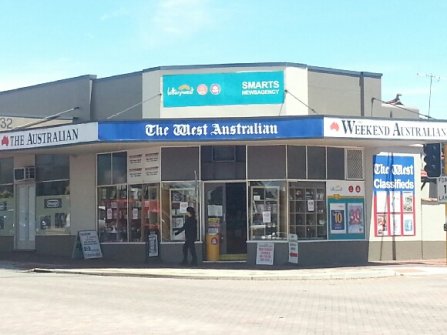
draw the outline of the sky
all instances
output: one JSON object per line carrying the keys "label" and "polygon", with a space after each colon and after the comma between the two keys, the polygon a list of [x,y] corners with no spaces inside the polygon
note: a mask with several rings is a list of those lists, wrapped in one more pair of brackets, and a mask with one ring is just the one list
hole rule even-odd
{"label": "sky", "polygon": [[0,91],[89,74],[102,78],[160,66],[239,63],[288,62],[345,70],[382,73],[382,100],[391,100],[398,92],[405,107],[418,108],[421,113],[437,119],[447,119],[447,1],[442,0],[326,0],[124,0],[0,0]]}

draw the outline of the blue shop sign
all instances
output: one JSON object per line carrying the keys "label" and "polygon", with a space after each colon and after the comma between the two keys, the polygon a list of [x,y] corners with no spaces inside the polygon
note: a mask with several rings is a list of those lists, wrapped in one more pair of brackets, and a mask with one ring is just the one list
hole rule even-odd
{"label": "blue shop sign", "polygon": [[374,191],[386,191],[395,190],[406,191],[415,189],[415,173],[414,158],[410,156],[398,156],[390,154],[391,155],[376,155],[373,159],[373,185]]}
{"label": "blue shop sign", "polygon": [[172,120],[151,120],[135,121],[113,122],[100,122],[98,126],[99,141],[208,141],[233,140],[289,139],[298,138],[323,138],[323,117],[315,117],[313,118],[280,118],[248,119],[226,119],[218,121],[214,120],[184,120],[178,119]]}
{"label": "blue shop sign", "polygon": [[205,106],[230,105],[267,104],[282,104],[284,101],[284,75],[283,71],[275,71],[271,72],[249,72],[227,73],[199,74],[175,75],[163,75],[163,107]]}

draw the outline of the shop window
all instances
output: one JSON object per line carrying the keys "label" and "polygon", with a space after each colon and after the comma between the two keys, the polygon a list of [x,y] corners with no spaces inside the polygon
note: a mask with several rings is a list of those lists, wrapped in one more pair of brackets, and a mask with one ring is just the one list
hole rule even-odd
{"label": "shop window", "polygon": [[[0,236],[13,236],[15,232],[14,229],[14,208],[15,210],[14,194],[13,192],[14,188],[13,184],[0,184]],[[0,158],[0,166],[2,162]]]}
{"label": "shop window", "polygon": [[0,161],[0,236],[13,236],[15,232],[14,231],[14,215],[15,205],[14,196],[13,173],[13,167],[14,163],[13,158],[2,158]]}
{"label": "shop window", "polygon": [[49,155],[36,155],[35,161],[36,165],[36,181],[41,181],[58,180],[69,179],[69,155]]}
{"label": "shop window", "polygon": [[321,182],[289,182],[289,232],[297,235],[299,240],[320,239],[327,239],[327,217],[326,204],[325,183]]}
{"label": "shop window", "polygon": [[247,169],[248,179],[253,179],[257,180],[262,179],[285,179],[286,175],[286,146],[249,146],[247,149]]}
{"label": "shop window", "polygon": [[128,210],[127,185],[116,185],[114,186],[98,187],[98,224],[99,238],[101,242],[128,242]]}
{"label": "shop window", "polygon": [[307,171],[308,179],[321,179],[326,180],[326,147],[312,147],[308,146],[307,149]]}
{"label": "shop window", "polygon": [[344,148],[339,148],[327,147],[327,179],[332,180],[345,180],[345,152]]}
{"label": "shop window", "polygon": [[13,158],[3,158],[1,159],[0,160],[0,184],[12,184],[14,180],[13,179],[13,173],[14,163]]}
{"label": "shop window", "polygon": [[198,185],[194,182],[181,182],[179,183],[163,183],[162,186],[162,223],[162,241],[184,241],[184,232],[177,235],[174,234],[174,229],[177,228],[182,227],[185,222],[186,216],[186,210],[188,206],[195,208],[196,212],[196,217],[198,224],[197,228],[198,234],[197,239],[200,240],[200,225],[199,221],[200,213],[198,206],[197,191]]}
{"label": "shop window", "polygon": [[160,186],[159,184],[145,184],[141,185],[131,185],[129,188],[128,204],[129,208],[129,216],[128,221],[130,224],[129,238],[130,242],[145,242],[147,239],[149,234],[154,233],[159,236],[160,226],[160,198],[159,194]]}
{"label": "shop window", "polygon": [[161,164],[162,168],[161,175],[162,180],[167,181],[175,181],[194,180],[199,178],[199,147],[173,147],[171,148],[161,148]]}
{"label": "shop window", "polygon": [[97,155],[97,185],[109,185],[127,183],[127,152],[117,152],[115,153],[105,153]]}
{"label": "shop window", "polygon": [[306,146],[287,146],[288,174],[288,178],[293,179],[307,179],[306,168]]}
{"label": "shop window", "polygon": [[347,174],[346,179],[350,180],[354,179],[360,179],[358,180],[364,179],[363,166],[363,151],[358,149],[347,149],[346,152],[346,156]]}
{"label": "shop window", "polygon": [[36,221],[36,233],[41,235],[50,234],[70,234],[70,204],[69,155],[36,155],[36,201],[35,205]]}
{"label": "shop window", "polygon": [[201,146],[201,180],[244,180],[246,177],[246,146]]}
{"label": "shop window", "polygon": [[279,181],[271,181],[267,182],[253,181],[249,183],[249,217],[250,221],[249,224],[250,240],[279,240],[287,238],[286,219],[286,210],[285,182]]}

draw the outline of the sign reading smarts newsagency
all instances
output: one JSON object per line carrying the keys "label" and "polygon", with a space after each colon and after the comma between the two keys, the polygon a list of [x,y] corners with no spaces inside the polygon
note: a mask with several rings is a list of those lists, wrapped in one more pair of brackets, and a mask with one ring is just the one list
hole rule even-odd
{"label": "sign reading smarts newsagency", "polygon": [[192,74],[178,75],[163,75],[163,107],[170,107],[233,105],[264,104],[282,104],[284,101],[284,75],[283,71],[276,71],[272,72],[247,72],[225,73]]}
{"label": "sign reading smarts newsagency", "polygon": [[415,235],[415,174],[414,157],[410,156],[399,156],[391,154],[385,155],[377,155],[373,157],[373,187],[374,195],[373,199],[375,231],[375,236],[410,236]]}
{"label": "sign reading smarts newsagency", "polygon": [[316,117],[314,118],[281,118],[257,119],[253,118],[241,119],[207,120],[158,120],[111,122],[100,122],[98,128],[98,136],[100,141],[203,141],[236,140],[312,138],[322,138],[322,117]]}

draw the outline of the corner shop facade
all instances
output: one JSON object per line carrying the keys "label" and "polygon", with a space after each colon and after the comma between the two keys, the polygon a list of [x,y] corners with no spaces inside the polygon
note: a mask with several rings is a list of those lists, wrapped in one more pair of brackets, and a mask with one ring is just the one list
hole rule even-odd
{"label": "corner shop facade", "polygon": [[[146,238],[151,232],[156,234],[160,242],[159,258],[166,262],[178,262],[183,237],[171,234],[174,227],[182,224],[186,207],[192,204],[199,214],[198,254],[207,259],[207,237],[219,232],[220,255],[246,255],[248,263],[255,263],[258,243],[269,242],[274,244],[274,263],[282,264],[288,261],[288,234],[297,234],[299,243],[300,264],[361,263],[372,260],[429,258],[444,257],[444,245],[442,228],[444,208],[427,200],[420,182],[420,143],[445,140],[447,125],[442,122],[414,120],[414,114],[406,111],[395,120],[388,116],[402,111],[380,105],[373,98],[380,100],[380,75],[311,67],[299,64],[276,63],[264,64],[156,68],[122,76],[100,79],[87,76],[0,93],[0,107],[12,106],[15,99],[30,100],[31,109],[37,114],[35,96],[54,96],[54,112],[80,106],[72,115],[77,120],[70,125],[4,132],[1,149],[2,223],[0,227],[0,250],[6,252],[17,250],[34,250],[38,253],[71,256],[76,235],[79,230],[92,229],[97,230],[105,258],[144,262],[146,255]],[[29,166],[37,168],[35,178],[14,179],[14,170]],[[40,110],[41,117],[52,114],[47,110]],[[246,87],[245,95],[233,89]],[[73,100],[72,90],[78,91],[78,99]]]}

